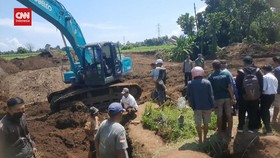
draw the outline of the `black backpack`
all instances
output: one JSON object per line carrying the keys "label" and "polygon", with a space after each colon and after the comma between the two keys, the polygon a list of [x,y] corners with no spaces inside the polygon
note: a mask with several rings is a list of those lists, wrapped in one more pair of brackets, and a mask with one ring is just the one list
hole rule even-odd
{"label": "black backpack", "polygon": [[255,71],[251,72],[247,72],[243,70],[241,71],[244,73],[243,86],[243,99],[248,101],[252,101],[257,100],[260,98],[261,94],[260,87],[258,79],[256,75],[259,70],[258,67]]}

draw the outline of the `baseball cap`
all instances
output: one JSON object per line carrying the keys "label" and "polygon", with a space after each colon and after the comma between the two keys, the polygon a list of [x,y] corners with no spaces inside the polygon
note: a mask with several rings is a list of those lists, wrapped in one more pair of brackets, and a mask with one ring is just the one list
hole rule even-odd
{"label": "baseball cap", "polygon": [[18,97],[13,97],[15,98],[10,98],[7,102],[7,107],[13,107],[20,104],[24,104],[24,100]]}
{"label": "baseball cap", "polygon": [[92,116],[98,113],[100,111],[98,109],[93,106],[91,107],[90,107],[89,111]]}
{"label": "baseball cap", "polygon": [[122,94],[129,93],[129,89],[127,88],[123,88],[122,93],[121,91]]}
{"label": "baseball cap", "polygon": [[161,59],[157,59],[155,63],[158,64],[163,64],[163,60]]}
{"label": "baseball cap", "polygon": [[125,111],[125,110],[120,103],[116,102],[112,103],[111,103],[108,108],[108,114],[111,116],[113,116],[121,112]]}

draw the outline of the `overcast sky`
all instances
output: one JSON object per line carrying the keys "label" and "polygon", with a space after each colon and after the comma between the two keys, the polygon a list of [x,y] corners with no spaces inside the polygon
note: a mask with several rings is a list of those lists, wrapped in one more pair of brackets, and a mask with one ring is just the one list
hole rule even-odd
{"label": "overcast sky", "polygon": [[[160,24],[160,31],[161,35],[175,35],[177,36],[182,34],[180,27],[176,23],[177,18],[182,14],[188,13],[193,14],[194,12],[194,8],[193,4],[196,3],[197,11],[202,11],[207,6],[200,0],[118,0],[101,0],[97,1],[91,0],[59,0],[74,17],[80,26],[87,43],[106,41],[121,42],[128,41],[133,42],[142,41],[148,38],[158,37],[157,25]],[[13,26],[13,16],[14,8],[24,8],[24,6],[15,0],[0,0],[0,51],[15,50],[20,46],[24,46],[28,43],[32,43],[36,49],[43,48],[47,43],[54,47],[58,45],[63,47],[62,40],[60,33],[53,25],[33,12],[33,17],[32,26]]]}

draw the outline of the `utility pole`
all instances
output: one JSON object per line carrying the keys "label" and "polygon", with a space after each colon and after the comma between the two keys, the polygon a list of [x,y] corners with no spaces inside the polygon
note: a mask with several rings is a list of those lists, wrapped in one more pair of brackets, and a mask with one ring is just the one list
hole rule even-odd
{"label": "utility pole", "polygon": [[123,45],[127,44],[125,42],[125,36],[123,36]]}
{"label": "utility pole", "polygon": [[198,33],[198,23],[197,19],[196,6],[194,2],[194,11],[195,15],[194,13],[195,19],[195,20],[197,31]]}
{"label": "utility pole", "polygon": [[160,34],[161,32],[160,28],[160,24],[157,25],[158,38],[160,38]]}
{"label": "utility pole", "polygon": [[[197,35],[199,30],[199,29],[197,17],[196,6],[194,2],[194,7],[195,19],[197,31]],[[201,55],[203,52],[203,35],[200,37],[201,39],[200,43],[201,47]]]}

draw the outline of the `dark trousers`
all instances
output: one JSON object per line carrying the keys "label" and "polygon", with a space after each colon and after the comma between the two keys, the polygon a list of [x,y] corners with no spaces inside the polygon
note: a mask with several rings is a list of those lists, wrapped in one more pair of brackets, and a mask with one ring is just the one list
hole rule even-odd
{"label": "dark trousers", "polygon": [[261,118],[265,126],[266,130],[266,132],[272,132],[272,130],[270,124],[270,114],[269,110],[271,106],[275,99],[275,95],[274,94],[272,95],[265,95],[263,94],[261,98],[261,102],[260,113]]}
{"label": "dark trousers", "polygon": [[243,128],[245,124],[245,117],[246,111],[248,114],[249,121],[248,126],[248,130],[252,130],[259,129],[260,127],[260,123],[259,106],[259,100],[251,101],[246,101],[241,98],[239,104],[239,113],[238,117],[239,121],[238,128],[239,129],[243,130]]}
{"label": "dark trousers", "polygon": [[88,158],[96,158],[96,151],[94,141],[89,141],[90,143],[90,150],[88,156]]}
{"label": "dark trousers", "polygon": [[192,80],[192,77],[191,72],[185,72],[185,85],[189,84],[188,83],[188,81]]}

